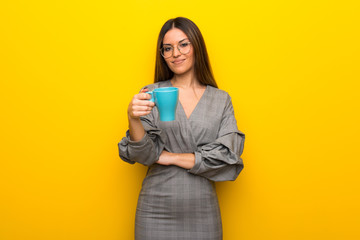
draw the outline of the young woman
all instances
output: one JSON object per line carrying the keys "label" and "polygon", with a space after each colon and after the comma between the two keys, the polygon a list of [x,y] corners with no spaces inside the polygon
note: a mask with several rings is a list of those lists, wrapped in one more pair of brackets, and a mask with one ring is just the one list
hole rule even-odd
{"label": "young woman", "polygon": [[[155,83],[147,86],[134,96],[129,105],[128,110],[129,129],[118,145],[121,159],[132,164],[136,162],[149,166],[148,171],[143,183],[137,206],[135,228],[135,240],[170,240],[174,239],[209,240],[222,240],[222,228],[221,217],[215,188],[214,181],[222,181],[235,180],[243,168],[243,163],[240,157],[243,151],[245,135],[238,130],[230,96],[224,91],[218,89],[212,73],[204,41],[199,29],[192,21],[186,18],[179,17],[167,21],[163,26],[158,37],[155,75]],[[147,92],[160,87],[179,87],[179,101],[176,112],[176,121],[160,122],[158,112],[153,103],[148,101],[151,97]]]}

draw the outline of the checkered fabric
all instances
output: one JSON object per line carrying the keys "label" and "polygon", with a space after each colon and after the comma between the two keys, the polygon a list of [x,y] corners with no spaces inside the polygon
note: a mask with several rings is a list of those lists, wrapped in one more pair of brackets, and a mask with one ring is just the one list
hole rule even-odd
{"label": "checkered fabric", "polygon": [[[149,166],[148,171],[143,183],[139,198],[136,212],[135,235],[135,240],[222,240],[222,226],[219,206],[215,188],[214,181],[234,181],[245,165],[240,157],[243,151],[245,135],[238,130],[230,96],[226,92],[213,87],[207,86],[205,91],[194,110],[188,119],[179,101],[176,111],[176,121],[160,122],[157,107],[153,108],[151,114],[141,118],[146,133],[143,139],[137,142],[131,141],[128,133],[118,144],[120,157],[125,161],[132,164],[136,162]],[[163,150],[175,153],[195,153],[195,164],[193,168],[188,170],[175,166],[164,166],[155,163]],[[172,87],[170,80],[145,86],[150,90],[160,87]]]}

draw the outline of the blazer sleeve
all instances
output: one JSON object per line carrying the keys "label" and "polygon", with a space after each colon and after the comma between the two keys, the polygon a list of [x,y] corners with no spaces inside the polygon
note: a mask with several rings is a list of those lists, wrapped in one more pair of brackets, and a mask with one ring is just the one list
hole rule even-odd
{"label": "blazer sleeve", "polygon": [[146,166],[149,166],[153,164],[158,160],[160,155],[164,148],[165,144],[167,140],[166,136],[160,129],[156,127],[155,122],[153,111],[151,113],[143,117],[139,117],[142,123],[145,131],[144,137],[139,141],[135,142],[130,139],[129,130],[127,130],[126,135],[122,140],[118,143],[119,155],[122,160],[131,164],[133,164],[136,162],[140,163]]}
{"label": "blazer sleeve", "polygon": [[193,174],[202,176],[213,181],[232,181],[236,179],[244,167],[243,161],[241,157],[244,147],[245,134],[238,130],[234,113],[233,107],[230,96],[228,95],[222,117],[219,132],[215,141],[201,146],[195,152],[195,165],[188,171]]}

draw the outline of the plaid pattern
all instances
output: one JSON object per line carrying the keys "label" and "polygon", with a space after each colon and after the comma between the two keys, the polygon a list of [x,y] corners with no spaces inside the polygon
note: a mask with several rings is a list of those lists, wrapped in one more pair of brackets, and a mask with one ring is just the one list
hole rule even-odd
{"label": "plaid pattern", "polygon": [[[243,168],[243,163],[240,157],[243,151],[245,135],[237,129],[236,122],[230,96],[222,90],[207,86],[206,90],[188,120],[180,103],[178,105],[176,112],[176,120],[169,122],[161,122],[156,107],[151,114],[141,118],[146,134],[142,140],[138,142],[131,141],[128,134],[118,143],[120,156],[123,160],[132,164],[136,162],[149,166],[147,174],[143,182],[142,189],[140,193],[136,212],[135,235],[135,240],[180,240],[184,239],[199,240],[222,240],[222,228],[220,211],[215,188],[214,181],[222,181],[235,180]],[[175,166],[164,166],[155,163],[164,149],[174,153],[195,153],[195,164],[193,168],[188,170]],[[158,87],[166,87],[171,86],[170,80],[146,86],[151,90]]]}

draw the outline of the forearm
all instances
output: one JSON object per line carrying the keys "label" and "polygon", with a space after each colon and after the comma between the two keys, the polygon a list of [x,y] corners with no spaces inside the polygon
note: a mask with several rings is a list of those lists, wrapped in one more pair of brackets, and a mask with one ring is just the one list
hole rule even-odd
{"label": "forearm", "polygon": [[173,165],[175,165],[181,167],[185,169],[191,169],[195,164],[195,154],[191,153],[176,153],[173,161]]}
{"label": "forearm", "polygon": [[191,169],[195,164],[195,154],[191,153],[171,153],[167,151],[164,150],[161,154],[159,159],[157,162],[158,164],[165,165],[175,165],[181,167],[185,169]]}
{"label": "forearm", "polygon": [[133,141],[139,141],[144,137],[145,133],[145,131],[140,119],[138,118],[134,119],[129,117],[129,127],[130,139]]}

